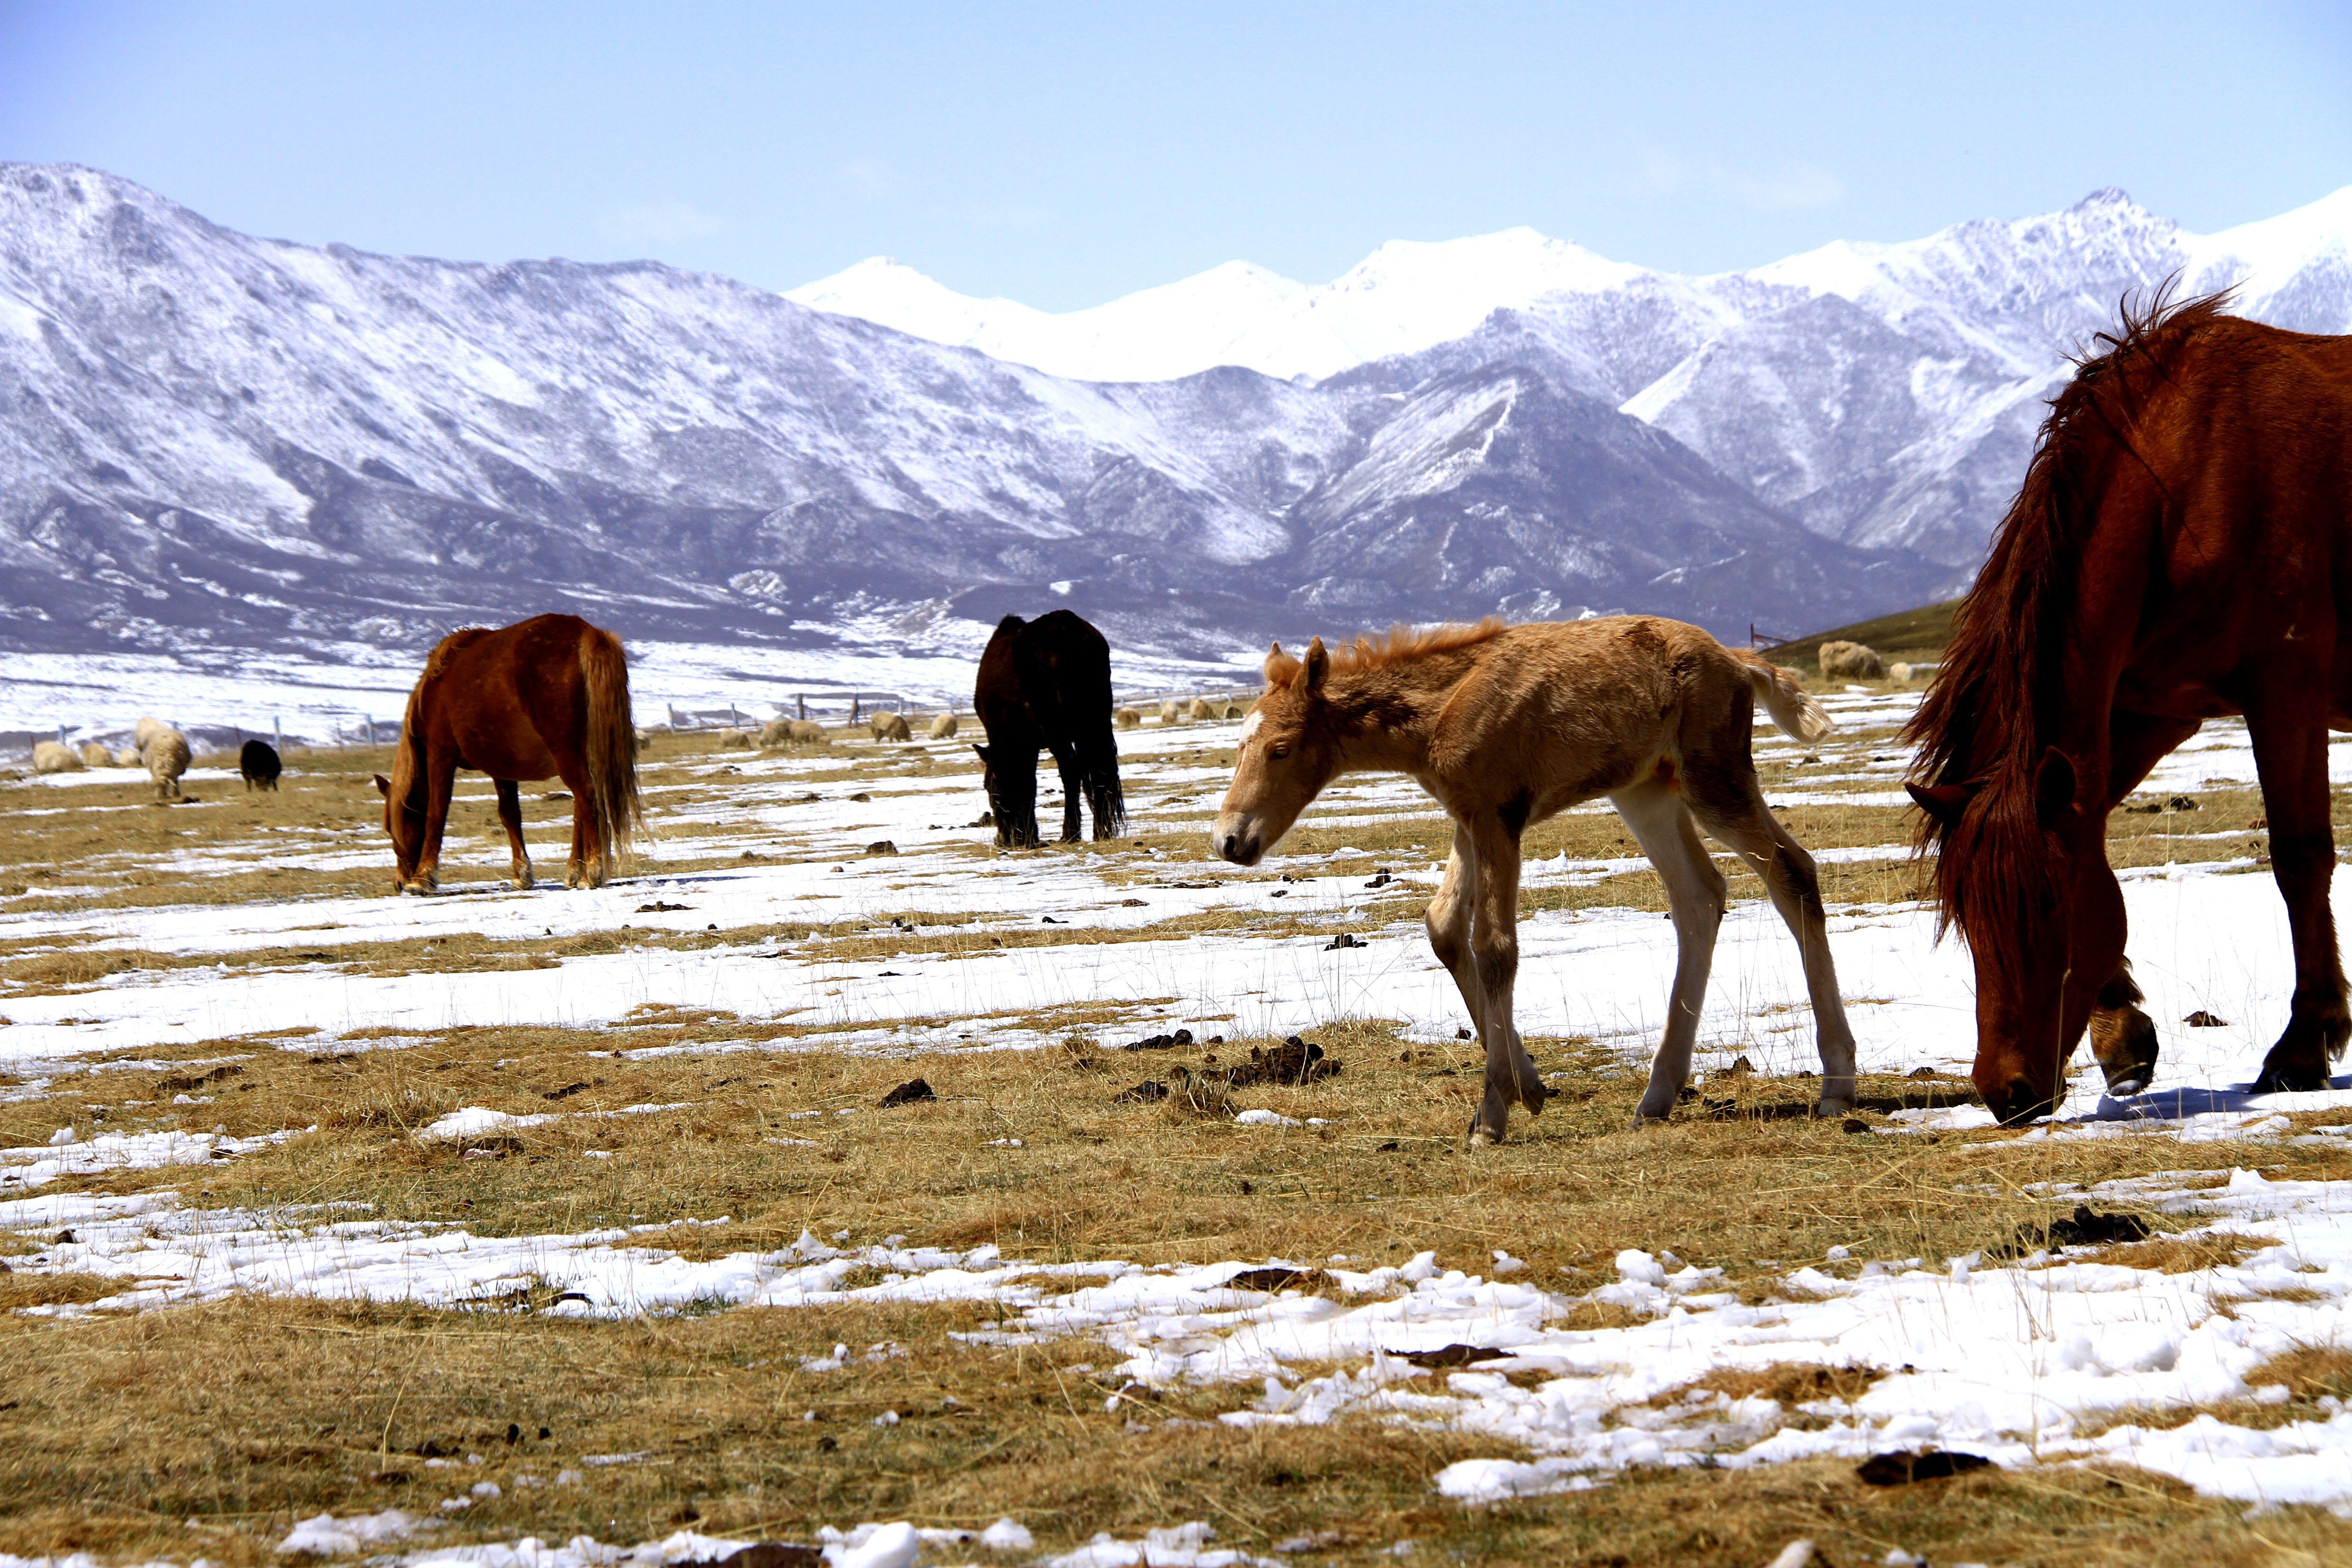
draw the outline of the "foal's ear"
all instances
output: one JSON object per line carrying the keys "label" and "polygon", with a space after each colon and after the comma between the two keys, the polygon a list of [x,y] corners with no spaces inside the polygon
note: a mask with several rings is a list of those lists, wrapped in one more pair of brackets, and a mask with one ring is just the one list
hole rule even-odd
{"label": "foal's ear", "polygon": [[1328,655],[1320,637],[1317,637],[1310,641],[1303,661],[1303,689],[1309,692],[1319,689],[1328,676],[1329,666]]}
{"label": "foal's ear", "polygon": [[390,786],[391,781],[382,773],[373,774],[374,782],[381,794],[389,799]]}
{"label": "foal's ear", "polygon": [[2044,828],[2055,827],[2063,815],[2075,805],[2078,775],[2071,759],[2056,747],[2046,750],[2037,768],[2034,780],[2034,802],[2038,820]]}
{"label": "foal's ear", "polygon": [[1977,792],[1979,785],[1955,784],[1927,786],[1906,784],[1906,788],[1915,805],[1942,827],[1948,829],[1957,826],[1967,803]]}

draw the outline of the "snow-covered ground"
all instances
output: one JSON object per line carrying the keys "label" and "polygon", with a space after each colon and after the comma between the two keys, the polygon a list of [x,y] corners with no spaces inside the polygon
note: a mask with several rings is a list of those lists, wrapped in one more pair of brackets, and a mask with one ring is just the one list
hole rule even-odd
{"label": "snow-covered ground", "polygon": [[[325,1207],[206,1208],[173,1191],[121,1195],[38,1189],[77,1171],[236,1160],[262,1144],[175,1131],[93,1137],[0,1152],[0,1229],[59,1239],[17,1267],[118,1278],[121,1295],[64,1313],[142,1308],[244,1290],[445,1303],[506,1298],[535,1280],[557,1288],[552,1314],[603,1318],[719,1302],[782,1308],[883,1301],[986,1300],[1009,1310],[1002,1339],[1093,1338],[1119,1358],[1102,1397],[1182,1382],[1254,1386],[1233,1425],[1318,1422],[1352,1413],[1509,1437],[1528,1458],[1459,1463],[1432,1478],[1444,1494],[1474,1500],[1599,1484],[1627,1465],[1769,1463],[1933,1444],[2009,1465],[2120,1458],[2225,1497],[2352,1508],[2352,1412],[2260,1430],[2204,1415],[2182,1426],[2083,1432],[2111,1411],[2271,1401],[2245,1374],[2292,1347],[2352,1343],[2352,1180],[2275,1180],[2238,1169],[2218,1188],[2184,1173],[2092,1188],[2082,1199],[2149,1205],[2265,1242],[2241,1263],[2182,1274],[2066,1260],[1790,1259],[1775,1266],[1786,1300],[1748,1306],[1710,1269],[1629,1247],[1612,1283],[1581,1293],[1502,1254],[1475,1272],[1314,1258],[1328,1291],[1271,1295],[1228,1283],[1257,1258],[1145,1267],[1112,1258],[1044,1265],[998,1252],[801,1241],[782,1250],[683,1257],[660,1226],[502,1238]],[[594,892],[485,890],[436,900],[352,898],[215,908],[0,913],[0,937],[203,955],[302,942],[331,956],[265,969],[212,964],[127,973],[73,995],[9,995],[0,1064],[40,1085],[108,1054],[312,1024],[311,1052],[348,1031],[529,1024],[614,1026],[648,1001],[818,1026],[792,1039],[656,1047],[709,1052],[969,1049],[1042,1045],[1045,1034],[1013,1020],[1079,1005],[1165,1029],[1185,1021],[1281,1035],[1350,1016],[1404,1019],[1415,1038],[1451,1040],[1461,1005],[1412,919],[1371,925],[1363,912],[1373,869],[1425,886],[1438,869],[1347,850],[1312,859],[1277,855],[1251,874],[1192,862],[1138,878],[1135,853],[975,858],[971,780],[898,776],[804,792],[796,781],[827,761],[735,758],[737,801],[657,816],[672,852],[769,828],[841,854],[664,876]],[[2352,1079],[2319,1093],[2252,1099],[2242,1089],[2285,1016],[2293,980],[2284,911],[2271,879],[2244,859],[2150,868],[2126,878],[2134,962],[2166,1043],[2154,1089],[2118,1102],[2086,1071],[2038,1138],[2137,1137],[2195,1144],[2220,1136],[2336,1148],[2352,1138],[2294,1126],[2285,1113],[2352,1107]],[[1969,963],[1916,905],[1840,906],[1831,937],[1865,1072],[1966,1071],[1974,1040]],[[1599,909],[1533,913],[1523,921],[1518,1021],[1530,1036],[1587,1035],[1638,1058],[1662,1026],[1674,931],[1653,912]],[[1768,1074],[1814,1065],[1794,946],[1760,903],[1726,921],[1701,1035],[1703,1073],[1742,1055]],[[340,970],[331,952],[346,942],[616,929],[784,928],[757,945],[573,955],[551,970],[379,976]],[[966,913],[1127,931],[1130,939],[838,961],[792,928]],[[1206,828],[1230,726],[1129,735],[1130,800]],[[1660,1407],[1653,1397],[1721,1371],[1793,1363],[1880,1370],[1866,1394],[1805,1405],[1793,1425],[1775,1402],[1699,1393]],[[2242,728],[2218,724],[2150,781],[2158,793],[2253,776]],[[1851,801],[1895,765],[1851,752],[1789,774],[1797,747],[1762,743],[1766,773]],[[1306,919],[1310,935],[1133,933],[1180,915],[1275,908]],[[1414,808],[1409,785],[1351,780],[1308,821],[1376,821]],[[1530,886],[1596,879],[1632,863],[1555,860],[1530,866]],[[1458,1343],[1502,1353],[1465,1370],[1426,1370],[1402,1358]],[[1849,724],[1895,717],[1906,700],[1858,693],[1832,700]],[[1633,1326],[1571,1331],[1560,1321],[1584,1300],[1628,1309]],[[1884,1136],[1983,1123],[1980,1110],[1899,1115]],[[21,784],[11,805],[70,805],[72,784]],[[480,1131],[498,1113],[471,1110],[420,1136]],[[511,1560],[548,1568],[572,1561],[535,1544]],[[383,858],[372,838],[317,854]],[[1346,930],[1370,945],[1332,952],[1323,933]],[[2219,1027],[2176,1027],[2196,1010],[2229,1020]],[[1303,1137],[1277,1121],[1252,1136]]]}

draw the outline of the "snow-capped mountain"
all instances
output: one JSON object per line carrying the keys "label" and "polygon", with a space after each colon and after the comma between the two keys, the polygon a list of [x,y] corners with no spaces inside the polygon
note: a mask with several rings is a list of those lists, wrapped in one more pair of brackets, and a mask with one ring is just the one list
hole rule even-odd
{"label": "snow-capped mountain", "polygon": [[[1964,582],[2014,484],[2063,350],[2108,322],[2116,295],[2180,270],[2194,289],[2252,276],[2247,308],[2305,327],[2352,327],[2352,193],[2224,236],[2193,237],[2106,192],[2048,219],[1964,226],[1909,246],[1834,246],[1749,273],[1694,279],[1619,265],[1525,231],[1439,246],[1389,246],[1334,284],[1308,289],[1238,265],[1067,318],[959,298],[903,268],[874,263],[789,297],[655,264],[454,263],[239,236],[132,184],[84,168],[0,164],[0,646],[26,652],[195,645],[341,655],[355,642],[410,648],[449,625],[573,607],[632,636],[690,643],[965,648],[1003,612],[1070,605],[1132,648],[1221,658],[1264,640],[1404,619],[1639,607],[1743,635],[1751,621],[1795,631],[1915,603]],[[1118,376],[1088,380],[1037,367],[1035,343]],[[896,300],[889,325],[861,317],[870,300]]]}
{"label": "snow-capped mountain", "polygon": [[1971,221],[1918,241],[1892,245],[1839,242],[1749,271],[1692,279],[1611,262],[1525,229],[1435,245],[1389,244],[1334,283],[1311,289],[1250,268],[1247,290],[1233,286],[1237,265],[1066,316],[965,299],[893,262],[871,261],[793,293],[804,302],[1064,374],[1102,380],[1152,380],[1234,363],[1275,375],[1325,378],[1392,356],[1417,371],[1431,352],[1451,365],[1483,352],[1486,325],[1507,318],[1502,338],[1542,337],[1580,371],[1579,388],[1672,434],[1742,487],[1825,536],[1864,546],[1915,551],[1966,576],[2019,478],[2046,398],[2072,370],[2065,356],[2114,321],[2118,299],[2175,277],[2187,294],[2235,286],[2242,312],[2303,331],[2352,331],[2352,186],[2292,213],[2209,236],[2194,235],[2107,189],[2061,213],[2013,222]]}

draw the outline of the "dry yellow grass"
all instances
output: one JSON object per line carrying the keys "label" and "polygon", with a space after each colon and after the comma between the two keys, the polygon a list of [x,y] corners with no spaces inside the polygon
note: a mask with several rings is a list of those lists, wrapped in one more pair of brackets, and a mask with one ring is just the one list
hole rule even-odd
{"label": "dry yellow grass", "polygon": [[[1460,1142],[1479,1079],[1474,1047],[1407,1042],[1390,1020],[1335,1017],[1310,1032],[1346,1068],[1310,1088],[1245,1088],[1228,1099],[1327,1124],[1272,1131],[1115,1098],[1139,1081],[1226,1067],[1264,1039],[1131,1053],[1132,1009],[1077,1006],[915,1022],[901,1055],[837,1055],[814,1025],[649,1006],[606,1028],[462,1027],[321,1044],[298,1027],[125,1054],[0,1106],[0,1143],[41,1144],[56,1128],[320,1129],[233,1162],[62,1179],[44,1192],[178,1190],[191,1205],[361,1203],[374,1215],[514,1237],[728,1216],[648,1240],[695,1258],[785,1246],[804,1229],[1004,1251],[1040,1261],[1353,1258],[1375,1265],[1434,1247],[1444,1266],[1476,1270],[1505,1247],[1566,1296],[1609,1280],[1619,1247],[1670,1247],[1754,1301],[1780,1291],[1788,1266],[1846,1246],[1856,1258],[1941,1260],[2008,1243],[2071,1211],[2080,1185],[2203,1163],[2292,1177],[2341,1174],[2330,1150],[2147,1139],[2024,1142],[2001,1131],[1884,1138],[1804,1118],[1804,1079],[1708,1080],[1672,1126],[1627,1131],[1640,1071],[1587,1038],[1529,1042],[1559,1098],[1475,1157]],[[2299,1509],[2256,1520],[2146,1474],[2047,1470],[1870,1489],[1843,1464],[1625,1473],[1602,1490],[1468,1510],[1433,1498],[1428,1477],[1454,1458],[1517,1453],[1492,1440],[1369,1424],[1237,1430],[1208,1420],[1255,1396],[1247,1385],[1137,1396],[1108,1411],[1109,1352],[1086,1338],[1002,1351],[950,1339],[996,1309],[882,1307],[696,1311],[617,1322],[548,1320],[538,1287],[467,1310],[238,1298],[131,1315],[0,1316],[0,1551],[261,1563],[295,1517],[433,1505],[482,1478],[503,1490],[445,1525],[436,1541],[656,1537],[680,1526],[773,1539],[875,1517],[971,1526],[1013,1511],[1052,1547],[1200,1517],[1255,1552],[1290,1536],[1332,1531],[1315,1561],[1372,1563],[1399,1538],[1455,1560],[1640,1565],[1768,1562],[1793,1535],[1813,1536],[1842,1566],[1902,1546],[1941,1561],[2190,1563],[2342,1559],[2352,1525]],[[0,885],[11,909],[107,909],[382,892],[390,879],[366,752],[301,758],[281,791],[180,811],[147,806],[143,784],[13,793],[0,819]],[[1326,927],[1255,909],[1108,931],[908,910],[916,933],[823,920],[708,931],[281,945],[205,957],[17,942],[0,949],[0,997],[88,989],[128,970],[332,963],[353,975],[545,965],[624,945],[677,953],[783,942],[840,959],[1094,943],[1223,929],[1290,937]],[[789,826],[730,826],[720,808],[760,782],[700,737],[663,737],[643,763],[660,822],[703,811],[691,866],[840,852]],[[2210,792],[2206,813],[2116,818],[2111,851],[2125,865],[2247,853],[2248,792]],[[970,752],[851,742],[789,782],[831,796],[926,772],[971,783]],[[1218,783],[1112,852],[1113,880],[1198,879]],[[1298,834],[1300,855],[1354,846],[1400,868],[1442,859],[1450,834],[1429,812]],[[118,1285],[35,1267],[45,1236],[1,1237],[0,1307],[87,1307]],[[1786,1367],[1702,1379],[1696,1389],[1796,1405],[1866,1388],[1868,1369]],[[1902,843],[1900,811],[1834,801],[1787,812],[1800,839],[1821,849]],[[1888,779],[1811,782],[1886,753],[1885,728],[1841,736],[1818,766],[1769,765],[1767,792],[1858,794]],[[2293,1397],[2231,1418],[2304,1419],[2348,1383],[2340,1352],[2310,1352],[2271,1367]],[[1528,853],[1600,861],[1633,853],[1614,816],[1561,817],[1529,833]],[[469,1141],[419,1141],[415,1129],[458,1107],[585,1114]],[[2242,1257],[2228,1241],[2161,1236],[2097,1258],[2182,1272]],[[1825,868],[1832,904],[1911,897],[1914,868],[1897,859]],[[1526,907],[1662,907],[1646,871],[1568,891],[1531,889]],[[1865,1129],[1893,1108],[1966,1100],[1965,1082],[1871,1078],[1862,1085]],[[488,802],[462,805],[458,884],[505,875]],[[907,1352],[837,1373],[800,1370],[837,1342]],[[939,1100],[884,1111],[880,1095],[919,1073]],[[1412,918],[1423,894],[1400,888],[1367,908],[1373,921]],[[351,869],[272,866],[298,850],[362,854]],[[726,1041],[759,1050],[646,1058],[616,1052]],[[1625,1309],[1586,1302],[1564,1327],[1622,1326]],[[1008,1029],[1069,1048],[976,1050]],[[193,853],[222,868],[170,875],[163,859]],[[1206,731],[1184,765],[1228,760]],[[583,1468],[585,1455],[643,1452],[639,1463]],[[583,1487],[524,1486],[572,1467]],[[534,826],[565,809],[530,794]]]}

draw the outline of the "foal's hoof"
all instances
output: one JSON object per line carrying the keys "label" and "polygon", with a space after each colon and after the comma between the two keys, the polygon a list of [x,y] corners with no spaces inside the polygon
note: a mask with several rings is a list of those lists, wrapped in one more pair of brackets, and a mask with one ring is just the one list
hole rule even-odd
{"label": "foal's hoof", "polygon": [[1855,1108],[1854,1101],[1850,1099],[1824,1099],[1818,1101],[1811,1113],[1817,1120],[1847,1116],[1852,1114]]}
{"label": "foal's hoof", "polygon": [[1644,1129],[1667,1125],[1671,1120],[1668,1114],[1651,1115],[1637,1110],[1630,1123],[1631,1129],[1637,1131]]}
{"label": "foal's hoof", "polygon": [[1503,1140],[1502,1129],[1496,1129],[1491,1131],[1482,1126],[1478,1119],[1475,1116],[1469,1126],[1466,1140],[1467,1146],[1473,1148],[1487,1147],[1501,1143]]}

